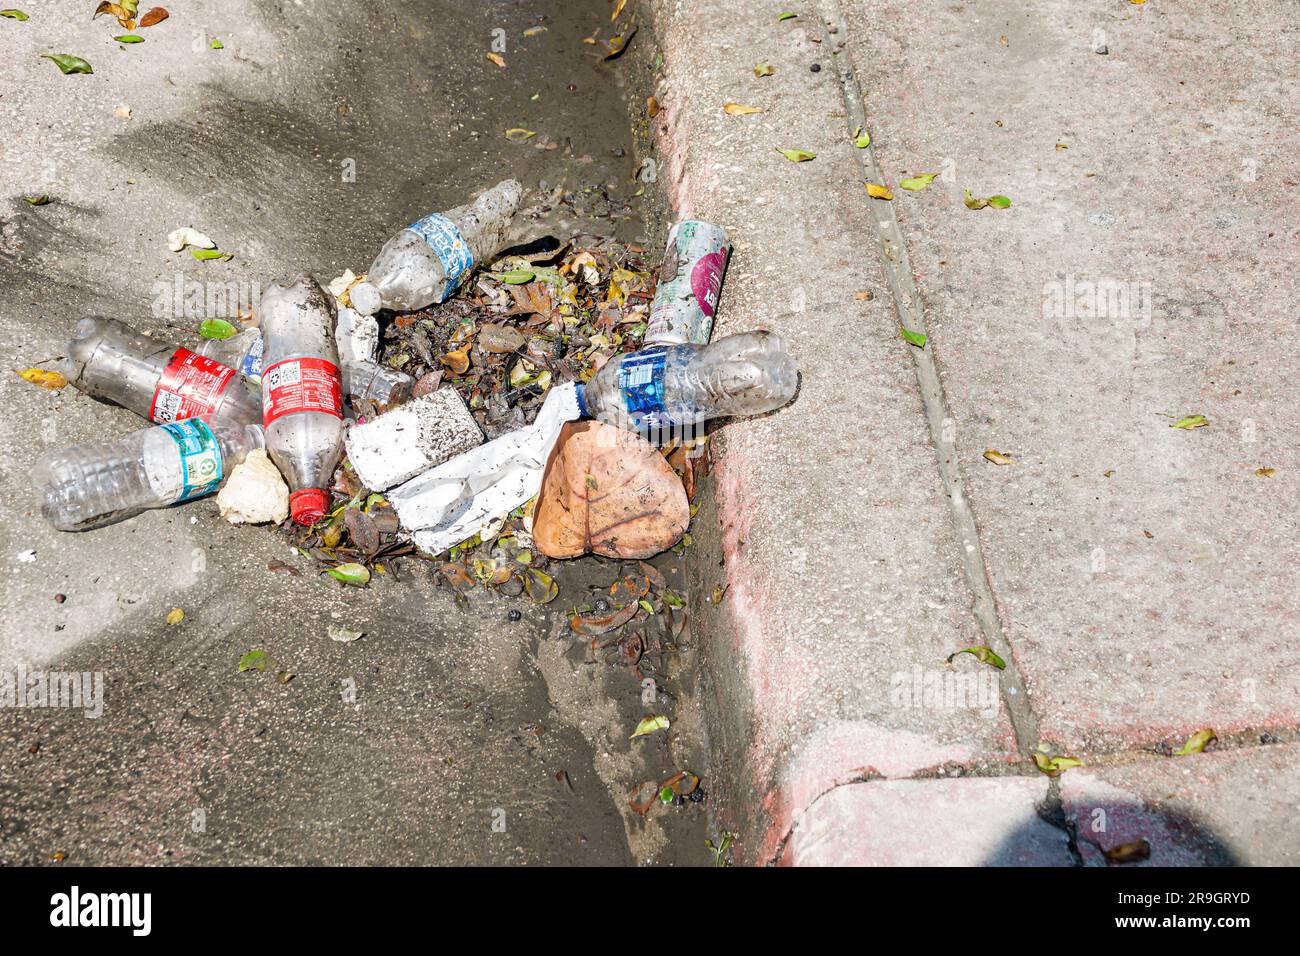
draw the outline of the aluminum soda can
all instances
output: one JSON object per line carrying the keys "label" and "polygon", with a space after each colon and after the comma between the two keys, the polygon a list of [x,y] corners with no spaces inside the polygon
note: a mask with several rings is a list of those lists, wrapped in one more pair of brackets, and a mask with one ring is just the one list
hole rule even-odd
{"label": "aluminum soda can", "polygon": [[671,229],[644,340],[644,344],[707,344],[711,334],[725,272],[732,248],[722,227],[700,220],[682,220]]}

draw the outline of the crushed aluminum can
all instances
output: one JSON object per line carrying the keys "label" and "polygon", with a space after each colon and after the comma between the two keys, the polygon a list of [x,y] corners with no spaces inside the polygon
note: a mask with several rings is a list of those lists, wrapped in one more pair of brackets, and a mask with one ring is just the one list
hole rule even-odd
{"label": "crushed aluminum can", "polygon": [[683,220],[675,225],[670,232],[644,341],[645,345],[668,344],[707,344],[711,334],[725,272],[732,248],[722,227],[700,220]]}

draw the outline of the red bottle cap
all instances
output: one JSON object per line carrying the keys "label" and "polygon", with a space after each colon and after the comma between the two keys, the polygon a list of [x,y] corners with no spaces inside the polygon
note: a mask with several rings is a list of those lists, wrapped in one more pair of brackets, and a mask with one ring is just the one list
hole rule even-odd
{"label": "red bottle cap", "polygon": [[291,493],[289,500],[291,518],[300,525],[311,525],[323,517],[328,507],[329,501],[328,495],[323,489],[315,488],[305,488]]}

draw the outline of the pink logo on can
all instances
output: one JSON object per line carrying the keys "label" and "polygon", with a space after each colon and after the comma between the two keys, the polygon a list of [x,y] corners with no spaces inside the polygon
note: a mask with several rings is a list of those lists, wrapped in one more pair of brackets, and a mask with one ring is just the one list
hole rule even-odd
{"label": "pink logo on can", "polygon": [[724,249],[704,255],[700,258],[692,271],[691,280],[692,291],[702,311],[710,318],[714,316],[718,302],[727,257]]}

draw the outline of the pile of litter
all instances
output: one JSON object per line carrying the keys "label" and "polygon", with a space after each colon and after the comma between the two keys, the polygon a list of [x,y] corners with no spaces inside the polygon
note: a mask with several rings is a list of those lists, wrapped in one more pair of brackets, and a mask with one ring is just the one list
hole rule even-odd
{"label": "pile of litter", "polygon": [[[21,374],[46,388],[68,383],[158,423],[115,441],[90,443],[48,455],[34,469],[44,514],[60,530],[83,530],[216,492],[220,514],[234,523],[275,523],[296,549],[345,585],[365,587],[375,573],[401,577],[401,557],[436,560],[440,578],[459,595],[479,585],[547,604],[559,594],[550,562],[593,553],[626,562],[610,593],[581,606],[571,624],[575,633],[598,636],[658,616],[663,634],[630,633],[599,647],[635,667],[650,641],[680,632],[682,603],[642,559],[687,545],[697,480],[708,468],[705,422],[721,416],[762,414],[786,404],[796,393],[797,371],[779,336],[747,332],[708,344],[731,246],[720,227],[690,219],[673,227],[662,265],[652,271],[641,247],[585,234],[505,249],[524,188],[508,179],[460,207],[426,216],[391,237],[362,276],[347,272],[323,288],[308,276],[269,285],[242,329],[221,319],[204,321],[195,350],[160,342],[110,318],[86,317],[76,327],[63,372],[33,369]],[[205,240],[193,230],[177,230],[171,245]],[[301,572],[275,561],[271,571]]]}

